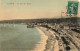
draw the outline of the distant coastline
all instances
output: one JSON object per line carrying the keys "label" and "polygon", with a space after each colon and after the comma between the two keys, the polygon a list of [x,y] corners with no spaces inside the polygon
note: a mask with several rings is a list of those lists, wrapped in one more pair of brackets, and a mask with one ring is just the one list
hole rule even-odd
{"label": "distant coastline", "polygon": [[71,22],[69,21],[74,22],[80,22],[80,18],[78,17],[69,17],[65,18],[53,18],[51,19],[47,18],[35,19],[19,19],[7,20],[1,20],[0,23],[7,23],[14,24],[18,24],[25,23],[23,24],[32,23],[44,23],[45,22],[50,23],[54,23],[67,22]]}

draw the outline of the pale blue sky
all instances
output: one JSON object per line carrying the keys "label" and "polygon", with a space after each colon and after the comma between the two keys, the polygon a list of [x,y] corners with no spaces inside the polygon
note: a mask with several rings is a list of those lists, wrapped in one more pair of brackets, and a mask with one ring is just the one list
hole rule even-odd
{"label": "pale blue sky", "polygon": [[[2,4],[1,7],[6,8],[20,8],[25,9],[29,7],[29,8],[34,9],[39,8],[37,9],[44,8],[49,8],[60,9],[64,7],[66,7],[64,6],[68,3],[67,2],[66,0],[59,0],[61,1],[57,0],[2,0]],[[7,5],[7,3],[31,3],[31,5],[30,6],[26,5],[22,5],[14,4],[14,6],[12,5]]]}
{"label": "pale blue sky", "polygon": [[[2,20],[5,19],[28,19],[41,18],[50,18],[48,17],[52,18],[59,17],[61,16],[61,10],[65,12],[66,12],[66,7],[68,3],[68,0],[4,0],[0,0],[1,1],[0,5],[0,9],[1,13],[0,11],[0,16]],[[7,3],[31,3],[31,5],[26,5],[28,4],[24,5],[16,5],[18,4],[11,5],[7,5]],[[73,0],[76,1],[78,0]],[[72,0],[69,0],[70,1]],[[80,14],[79,13],[79,15],[80,15]]]}

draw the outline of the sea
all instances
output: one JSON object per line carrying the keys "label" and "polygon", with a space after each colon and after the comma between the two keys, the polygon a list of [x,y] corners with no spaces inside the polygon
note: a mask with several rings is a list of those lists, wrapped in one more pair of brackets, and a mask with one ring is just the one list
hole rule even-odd
{"label": "sea", "polygon": [[17,24],[0,24],[0,51],[30,51],[34,50],[35,47],[36,49],[36,44],[40,44],[38,43],[41,39],[41,37],[40,39],[41,35],[36,28],[27,28],[27,25]]}

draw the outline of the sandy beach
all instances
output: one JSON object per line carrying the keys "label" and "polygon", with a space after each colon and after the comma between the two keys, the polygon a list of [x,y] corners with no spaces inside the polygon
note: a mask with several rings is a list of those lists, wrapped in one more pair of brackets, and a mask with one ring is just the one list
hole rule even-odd
{"label": "sandy beach", "polygon": [[41,36],[41,41],[37,43],[39,44],[36,44],[36,48],[31,51],[44,51],[45,47],[47,43],[46,42],[48,38],[48,36],[46,36],[44,32],[37,27],[35,28],[40,32]]}
{"label": "sandy beach", "polygon": [[36,48],[32,51],[56,51],[54,50],[59,51],[58,42],[56,39],[55,34],[55,32],[51,30],[48,30],[47,32],[47,28],[41,27],[36,27],[36,29],[40,32],[41,36],[41,42],[40,40],[39,44],[36,44]]}

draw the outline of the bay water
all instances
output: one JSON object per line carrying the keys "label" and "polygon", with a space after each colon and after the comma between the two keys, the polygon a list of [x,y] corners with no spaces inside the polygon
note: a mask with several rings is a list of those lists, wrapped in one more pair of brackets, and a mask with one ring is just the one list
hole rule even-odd
{"label": "bay water", "polygon": [[38,44],[38,43],[41,39],[40,40],[41,35],[37,30],[36,28],[27,28],[27,25],[15,24],[0,24],[0,51],[30,51],[34,49],[35,47],[36,49],[36,44]]}

